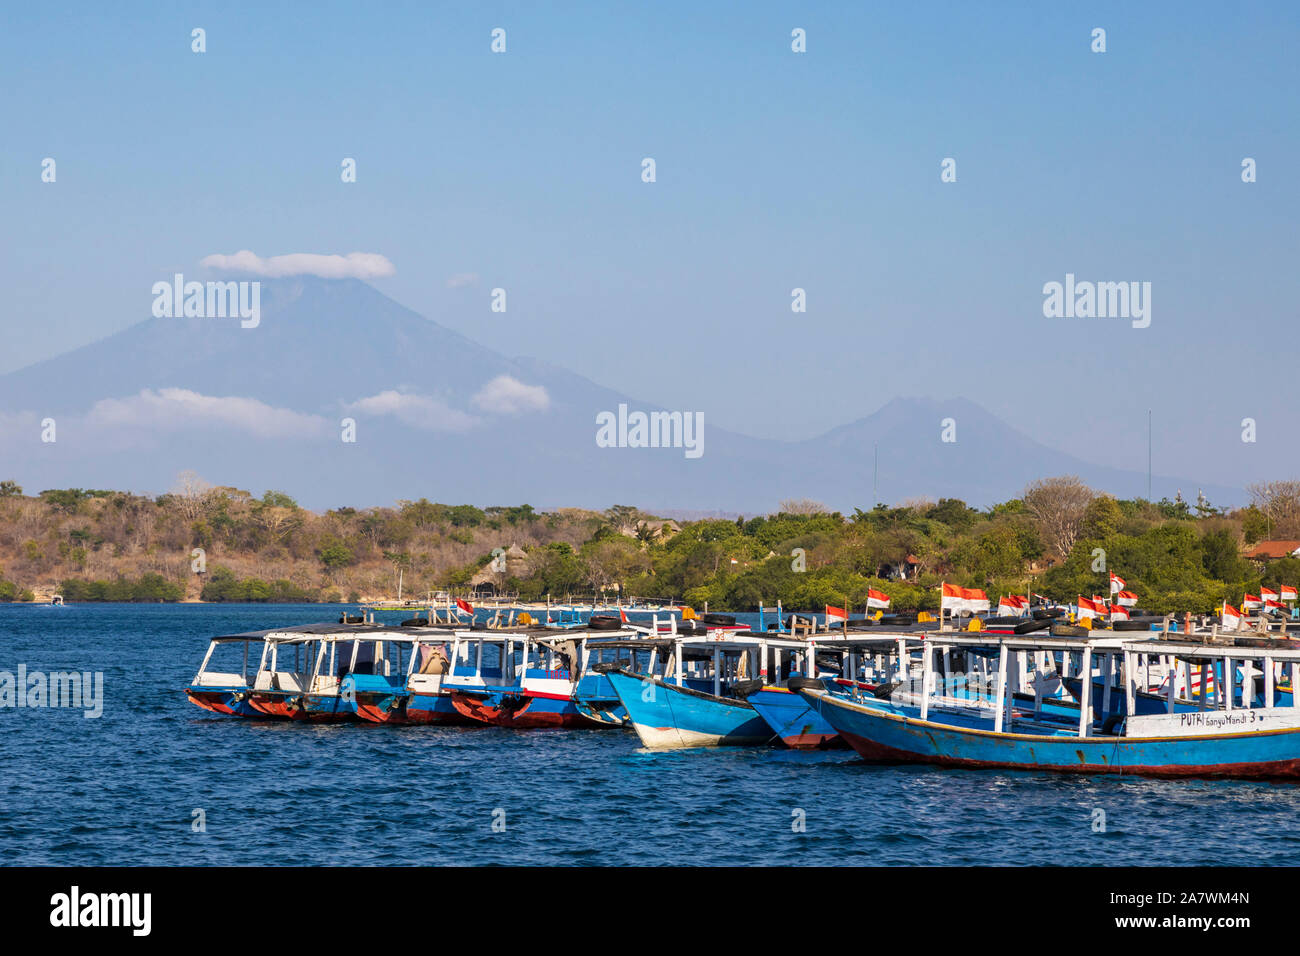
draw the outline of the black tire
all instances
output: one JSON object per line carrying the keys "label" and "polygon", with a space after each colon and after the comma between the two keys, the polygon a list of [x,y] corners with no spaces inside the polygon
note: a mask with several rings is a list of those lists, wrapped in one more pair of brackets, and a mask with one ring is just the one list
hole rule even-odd
{"label": "black tire", "polygon": [[592,615],[585,626],[591,630],[618,630],[622,628],[623,624],[620,618],[606,615]]}
{"label": "black tire", "polygon": [[758,692],[765,686],[765,682],[760,679],[754,679],[733,683],[729,688],[731,696],[738,699],[746,699],[750,694]]}
{"label": "black tire", "polygon": [[423,627],[428,625],[429,623],[425,618],[411,618],[401,622],[401,627]]}
{"label": "black tire", "polygon": [[737,622],[733,615],[714,613],[705,613],[701,618],[704,624],[715,626],[734,626]]}
{"label": "black tire", "polygon": [[821,691],[825,690],[825,683],[820,679],[812,678],[796,675],[789,677],[787,684],[788,689],[795,692],[806,689],[816,691]]}
{"label": "black tire", "polygon": [[1024,618],[1018,616],[1001,615],[984,618],[984,626],[993,626],[1004,625],[1013,626],[1024,621]]}
{"label": "black tire", "polygon": [[1014,633],[1019,634],[1025,634],[1043,630],[1052,627],[1052,620],[1027,620],[1015,625],[1014,629]]}
{"label": "black tire", "polygon": [[1090,633],[1089,629],[1077,625],[1063,624],[1051,624],[1050,633],[1052,636],[1065,637],[1081,637],[1086,636]]}
{"label": "black tire", "polygon": [[1119,620],[1112,623],[1111,627],[1115,631],[1149,631],[1151,627],[1150,621],[1136,620]]}

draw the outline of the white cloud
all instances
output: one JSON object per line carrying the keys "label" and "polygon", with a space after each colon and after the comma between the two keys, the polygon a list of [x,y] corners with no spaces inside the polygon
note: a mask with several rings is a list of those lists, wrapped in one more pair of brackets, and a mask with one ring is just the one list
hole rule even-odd
{"label": "white cloud", "polygon": [[461,273],[449,277],[446,281],[446,287],[449,289],[455,289],[473,285],[478,283],[480,276],[476,273]]}
{"label": "white cloud", "polygon": [[474,416],[452,408],[439,399],[428,396],[402,392],[389,389],[372,396],[362,398],[346,406],[351,411],[377,416],[384,415],[391,416],[414,427],[432,431],[465,431],[479,422]]}
{"label": "white cloud", "polygon": [[232,255],[213,254],[202,259],[200,264],[217,270],[248,273],[269,278],[276,278],[300,275],[311,275],[328,279],[354,278],[369,279],[395,275],[395,269],[391,262],[382,254],[354,252],[347,255],[300,253],[262,258],[248,250],[242,250]]}
{"label": "white cloud", "polygon": [[507,375],[500,375],[489,382],[471,399],[474,404],[488,412],[509,415],[545,410],[549,407],[550,399],[545,387],[527,385]]}
{"label": "white cloud", "polygon": [[92,407],[86,418],[87,424],[101,426],[142,426],[154,428],[177,428],[201,424],[229,427],[263,437],[314,437],[326,433],[327,421],[322,417],[268,405],[256,399],[231,396],[206,396],[188,389],[165,388],[157,390],[144,389],[137,395],[122,399],[102,399]]}

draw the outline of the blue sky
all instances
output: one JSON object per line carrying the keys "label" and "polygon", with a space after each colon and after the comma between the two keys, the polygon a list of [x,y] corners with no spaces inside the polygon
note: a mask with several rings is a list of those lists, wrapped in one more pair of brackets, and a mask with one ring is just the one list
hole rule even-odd
{"label": "blue sky", "polygon": [[[151,284],[214,253],[380,252],[397,270],[375,286],[428,317],[509,354],[542,357],[649,402],[702,409],[710,423],[765,437],[805,437],[870,413],[896,395],[967,396],[1042,441],[1110,466],[1146,469],[1146,408],[1156,410],[1158,470],[1232,483],[1300,471],[1292,440],[1297,316],[1298,4],[707,4],[242,4],[8,5],[0,17],[0,79],[6,92],[0,170],[0,280],[5,290],[3,372],[108,335],[148,316]],[[1138,331],[1121,319],[1044,319],[1041,286],[1070,272],[1082,279],[1152,282],[1152,326]],[[1240,443],[1240,420],[1258,419],[1258,445]],[[490,312],[489,291],[507,288],[509,312]],[[807,289],[808,313],[790,313],[790,290]],[[58,183],[40,183],[40,161],[56,158]],[[507,29],[507,53],[489,52],[492,28]],[[1241,183],[1242,157],[1258,161],[1258,183]],[[207,30],[207,53],[190,53],[191,28]],[[358,182],[340,182],[342,158],[358,160]],[[958,182],[940,183],[942,158],[956,158]],[[640,161],[654,156],[659,181],[641,183]],[[790,52],[792,28],[807,30],[807,54]],[[1090,52],[1092,28],[1107,29],[1107,53]]]}

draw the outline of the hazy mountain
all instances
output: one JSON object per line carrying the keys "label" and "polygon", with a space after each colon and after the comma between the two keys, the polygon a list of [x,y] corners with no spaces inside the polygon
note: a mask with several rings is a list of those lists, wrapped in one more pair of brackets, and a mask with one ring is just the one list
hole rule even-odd
{"label": "hazy mountain", "polygon": [[[715,428],[690,393],[666,404],[675,411],[704,413],[704,454],[689,460],[681,448],[604,448],[596,446],[597,413],[657,409],[542,361],[508,357],[408,310],[361,281],[304,278],[263,281],[261,323],[246,330],[234,319],[151,319],[56,358],[0,377],[0,476],[15,478],[29,490],[71,486],[166,491],[180,470],[193,469],[216,484],[285,489],[309,507],[361,506],[423,496],[447,502],[602,507],[618,502],[659,509],[753,513],[773,509],[782,498],[809,497],[844,510],[872,503],[873,447],[879,445],[879,499],[890,502],[916,496],[959,497],[977,506],[1014,496],[1033,478],[1069,472],[1124,497],[1145,494],[1146,474],[1099,468],[1034,441],[967,400],[896,399],[874,413],[817,437],[795,443],[758,439]],[[1196,481],[1156,477],[1153,494],[1196,498]],[[1240,490],[1204,487],[1214,503],[1238,502]],[[57,441],[41,442],[42,419],[55,419]],[[356,420],[356,442],[341,441],[343,418]],[[941,442],[941,421],[954,419],[956,442]],[[1026,388],[1048,388],[1054,384],[1046,378]]]}

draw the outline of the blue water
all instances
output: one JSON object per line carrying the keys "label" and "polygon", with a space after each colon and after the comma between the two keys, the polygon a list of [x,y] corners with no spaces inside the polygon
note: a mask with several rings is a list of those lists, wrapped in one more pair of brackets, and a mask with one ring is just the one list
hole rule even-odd
{"label": "blue water", "polygon": [[[0,670],[102,670],[106,699],[103,717],[85,720],[79,711],[0,708],[0,857],[6,864],[635,864],[1290,864],[1300,852],[1300,786],[1244,782],[1166,781],[867,765],[848,752],[805,753],[771,749],[723,749],[657,753],[642,751],[633,733],[294,724],[220,718],[193,707],[183,695],[212,634],[337,618],[337,608],[302,606],[75,606],[59,609],[0,604]],[[1092,832],[1093,810],[1106,813],[1106,833]],[[206,811],[206,833],[192,830],[195,809]],[[796,809],[805,813],[806,833],[792,832]],[[493,832],[494,811],[504,811],[505,832]]]}

